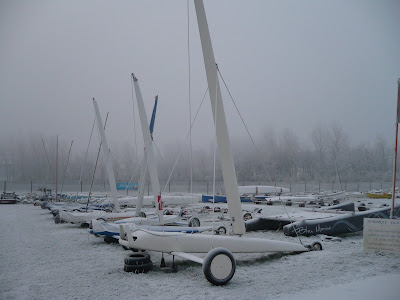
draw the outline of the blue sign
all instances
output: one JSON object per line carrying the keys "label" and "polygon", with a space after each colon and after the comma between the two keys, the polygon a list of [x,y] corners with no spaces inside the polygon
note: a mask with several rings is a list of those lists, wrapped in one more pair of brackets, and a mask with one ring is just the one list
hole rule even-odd
{"label": "blue sign", "polygon": [[117,182],[116,185],[117,190],[138,190],[138,183],[134,183],[128,182],[130,183],[122,182]]}

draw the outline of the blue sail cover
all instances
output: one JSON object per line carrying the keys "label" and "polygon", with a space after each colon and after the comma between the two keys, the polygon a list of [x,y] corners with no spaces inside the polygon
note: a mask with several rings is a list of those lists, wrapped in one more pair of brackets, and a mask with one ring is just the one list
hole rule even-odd
{"label": "blue sail cover", "polygon": [[158,94],[155,98],[155,103],[153,109],[152,115],[150,123],[150,133],[152,136],[153,132],[155,119],[157,106],[158,98]]}

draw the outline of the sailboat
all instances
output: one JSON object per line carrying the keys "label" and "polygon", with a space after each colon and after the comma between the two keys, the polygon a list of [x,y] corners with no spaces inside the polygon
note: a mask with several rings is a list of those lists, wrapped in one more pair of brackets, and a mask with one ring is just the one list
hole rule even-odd
{"label": "sailboat", "polygon": [[108,212],[100,210],[93,211],[89,212],[79,212],[59,211],[59,218],[61,222],[67,222],[77,224],[89,224],[92,219],[97,219],[110,220],[114,221],[126,218],[130,218],[135,216],[135,211],[131,210],[121,211],[120,208],[116,186],[115,178],[111,160],[110,157],[110,153],[100,114],[96,100],[93,97],[93,103],[97,121],[99,131],[102,143],[102,147],[104,159],[110,186],[112,196],[113,210],[112,212]]}
{"label": "sailboat", "polygon": [[[215,285],[225,285],[232,279],[236,268],[236,261],[232,253],[261,253],[284,252],[306,252],[313,248],[318,249],[322,248],[318,242],[308,247],[296,243],[256,238],[248,238],[244,236],[246,231],[244,221],[242,217],[242,210],[233,158],[219,84],[215,60],[203,2],[202,0],[194,1],[201,41],[211,104],[215,124],[216,136],[230,218],[233,230],[234,236],[209,235],[201,233],[195,234],[158,232],[140,229],[132,231],[126,226],[121,225],[119,243],[126,248],[155,251],[169,254],[193,261],[202,265],[204,275],[209,282]],[[192,253],[206,253],[204,259]]]}
{"label": "sailboat", "polygon": [[[97,235],[114,238],[119,238],[120,231],[119,226],[121,225],[129,227],[130,230],[145,229],[155,231],[178,232],[194,233],[211,230],[211,227],[200,227],[200,220],[193,216],[184,216],[180,213],[177,215],[163,215],[163,205],[158,174],[157,166],[154,153],[153,144],[153,132],[155,117],[155,110],[157,105],[158,95],[156,98],[151,121],[149,126],[142,96],[139,85],[138,80],[134,74],[132,74],[136,95],[143,137],[145,143],[144,150],[144,155],[147,160],[143,162],[147,165],[149,171],[154,198],[154,203],[157,203],[156,208],[156,215],[144,218],[140,217],[141,204],[143,200],[143,189],[139,190],[138,204],[136,207],[136,216],[112,223],[105,222],[104,220],[92,220],[90,224],[90,233]],[[141,180],[144,179],[145,173],[143,171]],[[147,170],[145,166],[142,170]]]}

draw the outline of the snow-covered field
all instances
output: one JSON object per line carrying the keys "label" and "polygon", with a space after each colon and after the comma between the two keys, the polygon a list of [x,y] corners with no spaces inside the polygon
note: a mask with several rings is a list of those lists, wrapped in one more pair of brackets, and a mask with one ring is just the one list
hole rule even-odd
{"label": "snow-covered field", "polygon": [[[123,258],[128,253],[117,244],[107,244],[100,238],[90,235],[87,230],[71,224],[55,224],[49,211],[30,205],[0,205],[0,299],[114,299],[118,298],[135,299],[333,299],[400,299],[400,256],[384,254],[364,254],[363,249],[363,239],[361,234],[343,237],[341,242],[322,242],[324,250],[319,252],[312,252],[295,255],[268,256],[263,254],[237,255],[237,267],[235,275],[228,285],[221,287],[212,286],[204,277],[200,266],[193,262],[177,259],[179,272],[174,274],[165,273],[158,268],[161,255],[157,253],[151,253],[151,258],[155,265],[154,270],[146,274],[125,273],[123,269]],[[269,232],[267,233],[249,233],[249,236],[263,236],[267,238],[294,241],[295,238],[285,237],[282,232]],[[319,237],[302,238],[304,243],[309,243]],[[167,263],[171,262],[171,257],[167,256]]]}

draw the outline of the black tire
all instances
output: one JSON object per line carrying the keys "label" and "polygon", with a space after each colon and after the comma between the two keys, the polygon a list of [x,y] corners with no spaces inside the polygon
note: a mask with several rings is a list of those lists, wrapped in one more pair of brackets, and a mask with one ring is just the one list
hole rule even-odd
{"label": "black tire", "polygon": [[247,221],[252,219],[252,217],[251,213],[247,212],[243,215],[244,222],[245,221]]}
{"label": "black tire", "polygon": [[311,245],[311,251],[319,251],[323,250],[322,245],[320,242],[313,242]]}
{"label": "black tire", "polygon": [[191,227],[200,227],[200,221],[199,219],[195,217],[191,217],[188,222],[188,226]]}
{"label": "black tire", "polygon": [[144,252],[140,252],[142,253],[132,253],[126,256],[124,260],[125,265],[130,265],[141,266],[151,262],[149,253]]}
{"label": "black tire", "polygon": [[226,227],[222,226],[221,226],[217,228],[215,232],[217,235],[222,234],[226,234],[227,232],[227,231]]}
{"label": "black tire", "polygon": [[142,273],[146,273],[151,270],[152,270],[153,266],[153,264],[151,261],[147,263],[142,265],[131,265],[125,264],[124,267],[124,271],[127,272],[132,272],[136,274]]}
{"label": "black tire", "polygon": [[146,216],[145,212],[140,212],[139,216],[143,218],[146,218]]}
{"label": "black tire", "polygon": [[232,278],[235,272],[236,266],[236,261],[232,253],[228,250],[224,248],[219,247],[212,250],[208,252],[203,262],[203,272],[207,280],[214,285],[220,286],[228,283]]}

